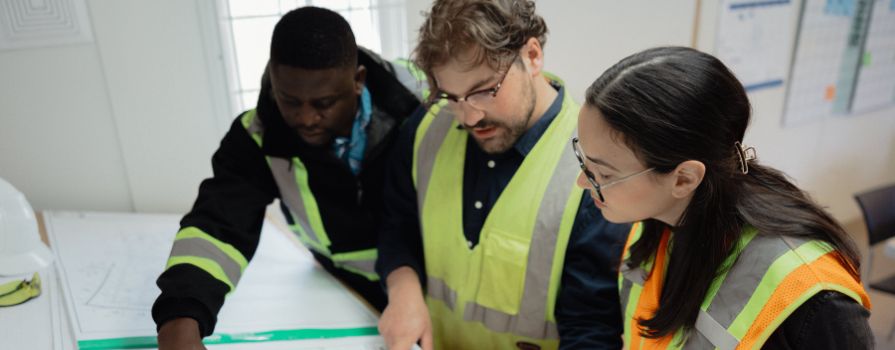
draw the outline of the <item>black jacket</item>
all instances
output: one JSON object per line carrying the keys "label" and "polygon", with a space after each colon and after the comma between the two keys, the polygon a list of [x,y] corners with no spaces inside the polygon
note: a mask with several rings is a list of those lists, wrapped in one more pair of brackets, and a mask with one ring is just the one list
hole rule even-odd
{"label": "black jacket", "polygon": [[[419,99],[396,78],[392,64],[361,48],[357,63],[368,68],[366,86],[372,95],[373,113],[367,132],[367,145],[360,173],[356,177],[344,162],[335,157],[329,145],[316,147],[306,144],[285,124],[270,93],[270,84],[265,73],[256,110],[264,126],[263,147],[259,148],[237,117],[212,158],[214,176],[201,182],[197,199],[192,209],[180,222],[181,227],[194,226],[214,237],[233,246],[248,259],[252,257],[258,244],[266,206],[281,195],[264,156],[299,157],[307,168],[309,185],[315,195],[324,226],[331,241],[330,252],[335,253],[375,248],[383,198],[382,192],[386,157],[396,138],[399,125],[420,105]],[[162,292],[153,306],[152,315],[158,327],[173,318],[190,317],[198,321],[203,336],[211,335],[229,287],[195,266],[180,263],[168,269],[156,280]],[[318,254],[314,254],[325,268],[336,273],[331,261]],[[287,220],[292,220],[285,209]]]}
{"label": "black jacket", "polygon": [[875,348],[874,337],[868,323],[870,312],[860,304],[846,295],[833,291],[822,291],[811,298],[803,304],[792,314],[772,333],[761,349],[796,350],[813,350],[824,349],[847,350],[863,350]]}

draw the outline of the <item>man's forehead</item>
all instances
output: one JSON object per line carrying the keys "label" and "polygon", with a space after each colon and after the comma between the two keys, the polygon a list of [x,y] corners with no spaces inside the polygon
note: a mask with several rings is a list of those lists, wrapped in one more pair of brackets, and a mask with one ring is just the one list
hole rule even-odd
{"label": "man's forehead", "polygon": [[456,59],[451,59],[441,65],[433,67],[432,73],[438,89],[451,94],[461,94],[466,93],[483,85],[497,78],[497,73],[495,68],[491,67],[487,61],[481,62],[475,62]]}
{"label": "man's forehead", "polygon": [[344,68],[332,68],[316,70],[298,68],[286,66],[282,66],[271,69],[271,81],[274,89],[282,93],[291,94],[295,94],[299,93],[303,94],[324,95],[333,91],[345,88],[350,87],[354,76],[351,71]]}
{"label": "man's forehead", "polygon": [[282,83],[287,83],[297,81],[342,81],[348,79],[352,79],[356,70],[349,67],[337,67],[317,69],[312,69],[289,66],[280,64],[281,65],[273,65],[271,71],[271,78],[278,80]]}

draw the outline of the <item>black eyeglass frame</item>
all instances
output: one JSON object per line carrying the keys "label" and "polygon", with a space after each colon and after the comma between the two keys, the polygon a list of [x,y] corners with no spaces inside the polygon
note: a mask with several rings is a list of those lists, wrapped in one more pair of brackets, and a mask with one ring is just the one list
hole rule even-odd
{"label": "black eyeglass frame", "polygon": [[653,167],[625,176],[609,182],[603,185],[596,182],[595,175],[587,167],[584,161],[583,149],[580,151],[579,140],[576,136],[571,139],[571,145],[574,153],[579,163],[581,170],[585,175],[585,177],[591,185],[598,198],[602,204],[606,202],[601,190],[611,186],[649,172],[656,169]]}

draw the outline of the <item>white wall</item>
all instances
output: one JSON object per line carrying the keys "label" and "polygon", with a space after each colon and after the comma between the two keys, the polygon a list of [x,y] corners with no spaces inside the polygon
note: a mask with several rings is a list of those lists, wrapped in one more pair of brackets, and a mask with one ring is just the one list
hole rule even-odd
{"label": "white wall", "polygon": [[[210,175],[209,159],[230,119],[219,51],[215,0],[87,0],[95,37],[94,44],[0,52],[0,169],[0,175],[23,191],[37,209],[119,210],[182,212],[189,208],[201,179]],[[859,213],[851,194],[895,179],[895,108],[786,128],[780,126],[785,87],[757,91],[750,96],[756,112],[745,142],[756,146],[761,161],[784,170],[843,221],[857,220]],[[546,49],[546,68],[564,78],[573,97],[580,102],[586,87],[606,68],[632,52],[658,45],[691,45],[698,20],[697,47],[711,53],[718,10],[716,1],[580,0],[540,1],[537,8],[551,28]],[[412,48],[428,0],[407,0],[408,41]]]}
{"label": "white wall", "polygon": [[214,25],[214,2],[207,0],[186,1],[180,0],[88,0],[87,5],[94,35],[94,43],[69,46],[0,52],[0,98],[2,134],[0,138],[0,175],[22,191],[37,210],[54,209],[168,212],[183,212],[192,204],[199,181],[210,174],[210,156],[224,130],[218,111],[227,111],[217,93],[224,93],[216,66],[206,58],[210,30],[205,27]]}
{"label": "white wall", "polygon": [[660,1],[640,0],[615,1],[610,0],[568,0],[564,1],[541,1],[537,3],[537,10],[545,19],[549,32],[545,49],[545,68],[562,78],[575,100],[581,104],[586,89],[602,72],[621,59],[638,51],[655,46],[668,45],[690,46],[695,12],[695,1],[689,0]]}
{"label": "white wall", "polygon": [[94,46],[70,46],[58,48],[36,49],[0,53],[0,117],[0,175],[25,194],[35,209],[60,208],[80,208],[100,210],[132,210],[133,205],[111,108],[98,52]]}

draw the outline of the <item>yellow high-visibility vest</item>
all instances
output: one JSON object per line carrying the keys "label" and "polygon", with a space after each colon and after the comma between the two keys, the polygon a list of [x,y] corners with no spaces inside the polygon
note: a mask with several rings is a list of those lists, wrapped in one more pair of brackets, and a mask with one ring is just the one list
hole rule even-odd
{"label": "yellow high-visibility vest", "polygon": [[462,224],[462,197],[464,165],[468,132],[458,129],[455,119],[443,103],[432,106],[417,129],[414,146],[413,177],[417,191],[427,278],[426,299],[432,321],[434,341],[437,349],[508,349],[557,348],[559,340],[554,311],[569,236],[584,191],[574,184],[580,168],[568,145],[576,129],[579,107],[566,95],[559,113],[522,163],[492,208],[481,230],[480,244],[470,249],[464,236]]}

